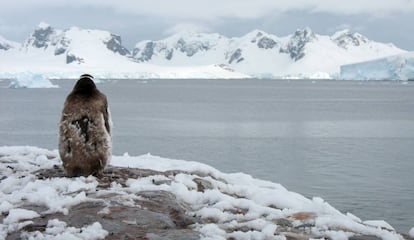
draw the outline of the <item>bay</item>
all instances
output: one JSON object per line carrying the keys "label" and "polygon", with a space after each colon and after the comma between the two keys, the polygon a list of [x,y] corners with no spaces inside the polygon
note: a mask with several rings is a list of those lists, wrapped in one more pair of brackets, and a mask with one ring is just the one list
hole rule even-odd
{"label": "bay", "polygon": [[[225,172],[244,172],[259,178],[280,183],[289,189],[309,197],[319,196],[343,212],[350,212],[364,219],[384,219],[402,232],[407,232],[414,224],[414,173],[414,86],[413,82],[358,81],[265,80],[252,79],[248,80],[112,80],[97,85],[108,97],[114,124],[113,134],[114,154],[119,155],[127,152],[131,155],[151,154],[169,158],[203,162]],[[16,89],[0,88],[0,145],[31,145],[51,149],[57,149],[57,128],[63,103],[74,82],[67,80],[59,80],[60,89]]]}

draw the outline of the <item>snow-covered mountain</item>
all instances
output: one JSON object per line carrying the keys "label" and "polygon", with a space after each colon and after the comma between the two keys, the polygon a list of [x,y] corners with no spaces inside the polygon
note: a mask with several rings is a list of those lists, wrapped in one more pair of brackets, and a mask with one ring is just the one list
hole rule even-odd
{"label": "snow-covered mountain", "polygon": [[358,33],[354,33],[349,30],[339,31],[331,36],[319,35],[315,33],[309,28],[305,28],[285,37],[280,37],[257,30],[251,32],[239,38],[230,38],[217,34],[205,34],[184,32],[159,41],[144,41],[137,43],[132,52],[133,58],[139,62],[147,62],[162,65],[176,65],[209,64],[217,63],[226,64],[237,71],[256,76],[281,76],[323,72],[331,74],[338,73],[341,65],[368,60],[405,52],[405,51],[391,44],[378,43],[370,40]]}
{"label": "snow-covered mountain", "polygon": [[122,46],[121,37],[106,31],[81,29],[77,27],[72,27],[66,30],[58,30],[45,23],[41,23],[34,31],[31,35],[23,44],[19,52],[30,57],[31,56],[37,56],[38,58],[53,57],[61,63],[70,64],[99,64],[103,62],[110,62],[116,60],[125,60],[124,56],[128,55],[129,51],[124,47]]}
{"label": "snow-covered mountain", "polygon": [[191,68],[185,66],[172,68],[164,66],[164,67],[146,63],[139,64],[131,59],[129,50],[122,45],[121,37],[107,31],[83,29],[76,27],[72,27],[66,30],[62,30],[56,29],[45,23],[40,23],[21,47],[17,47],[7,41],[0,40],[1,43],[5,42],[4,47],[5,51],[0,52],[0,77],[19,77],[21,72],[26,77],[28,72],[43,73],[49,77],[64,78],[75,78],[84,72],[89,72],[100,78],[245,78],[249,76],[231,71],[217,65],[191,67]]}
{"label": "snow-covered mountain", "polygon": [[131,51],[122,45],[121,37],[107,31],[82,29],[77,27],[73,27],[63,30],[56,29],[45,23],[41,23],[22,45],[0,38],[0,73],[29,71],[36,72],[58,72],[61,77],[68,77],[68,73],[79,72],[94,72],[103,77],[122,77],[203,78],[221,78],[270,77],[318,77],[327,78],[339,74],[341,65],[376,59],[406,52],[394,45],[381,43],[370,40],[358,33],[354,33],[349,30],[344,30],[329,36],[316,34],[309,28],[298,30],[291,35],[280,37],[259,30],[255,30],[241,37],[230,38],[216,33],[212,34],[188,32],[181,32],[164,39],[155,41],[149,40],[138,42]]}

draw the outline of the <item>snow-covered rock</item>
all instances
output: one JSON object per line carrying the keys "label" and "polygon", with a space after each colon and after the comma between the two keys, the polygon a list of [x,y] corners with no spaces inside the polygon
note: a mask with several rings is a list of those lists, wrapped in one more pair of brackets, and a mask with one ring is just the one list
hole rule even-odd
{"label": "snow-covered rock", "polygon": [[280,52],[289,54],[290,58],[295,61],[302,59],[305,55],[306,44],[310,42],[318,40],[316,36],[310,28],[306,28],[302,30],[297,30],[290,38],[285,47],[280,49]]}
{"label": "snow-covered rock", "polygon": [[117,53],[124,56],[130,53],[126,48],[122,46],[122,42],[120,36],[105,31],[81,29],[77,27],[72,27],[68,29],[64,30],[55,29],[48,24],[41,22],[36,28],[30,37],[24,42],[22,50],[25,52],[33,51],[33,49],[44,49],[42,50],[50,49],[54,51],[54,55],[60,55],[72,50],[79,48],[82,44],[86,48],[94,48],[94,50],[105,50],[101,48],[105,46],[107,50]]}
{"label": "snow-covered rock", "polygon": [[0,51],[6,51],[10,49],[18,48],[19,44],[19,43],[11,41],[6,39],[1,36],[0,37]]}
{"label": "snow-covered rock", "polygon": [[344,29],[346,30],[339,31],[332,35],[331,38],[338,46],[344,48],[344,49],[348,49],[351,47],[355,47],[360,46],[364,44],[369,43],[369,40],[364,36],[358,33],[354,33],[349,30],[350,29]]}
{"label": "snow-covered rock", "polygon": [[217,61],[217,53],[223,51],[222,47],[227,44],[227,38],[218,34],[208,34],[183,31],[162,40],[154,41],[150,40],[138,42],[133,49],[133,58],[139,62],[155,62],[156,64],[180,66],[193,65],[206,65],[223,63]]}
{"label": "snow-covered rock", "polygon": [[414,52],[405,53],[397,55],[384,58],[377,59],[370,61],[363,62],[345,65],[341,66],[340,79],[351,80],[414,80]]}
{"label": "snow-covered rock", "polygon": [[[386,240],[402,240],[403,237],[384,221],[371,221],[363,222],[357,217],[351,214],[343,214],[319,197],[309,198],[288,190],[279,184],[257,179],[242,173],[227,174],[201,163],[157,157],[149,154],[136,157],[125,154],[121,156],[113,156],[111,164],[106,173],[100,180],[94,177],[65,178],[57,150],[51,151],[34,147],[15,147],[0,147],[0,221],[0,237],[5,238],[13,233],[15,238],[68,239],[103,239],[111,233],[116,238],[135,230],[143,238],[164,239],[166,232],[178,236],[184,233],[198,232],[198,238],[205,239],[346,239],[350,237],[373,236]],[[183,239],[195,239],[192,233]]]}

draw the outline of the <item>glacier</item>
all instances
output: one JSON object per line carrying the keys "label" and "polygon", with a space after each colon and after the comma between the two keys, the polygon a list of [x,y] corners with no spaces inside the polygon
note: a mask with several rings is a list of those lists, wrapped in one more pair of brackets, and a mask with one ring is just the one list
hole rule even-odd
{"label": "glacier", "polygon": [[410,52],[401,54],[374,60],[351,64],[341,66],[340,75],[339,79],[348,80],[414,80],[414,52]]}

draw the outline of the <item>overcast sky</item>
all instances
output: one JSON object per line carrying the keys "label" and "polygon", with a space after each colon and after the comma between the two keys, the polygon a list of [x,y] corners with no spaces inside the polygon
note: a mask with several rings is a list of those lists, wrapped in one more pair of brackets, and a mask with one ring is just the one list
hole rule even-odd
{"label": "overcast sky", "polygon": [[284,36],[294,32],[298,28],[310,27],[314,32],[321,34],[332,34],[336,31],[346,28],[361,33],[371,39],[382,42],[391,42],[401,48],[414,51],[414,0],[343,0],[339,1],[331,0],[203,0],[119,0],[115,1],[97,0],[3,0],[0,5],[0,35],[7,39],[21,42],[29,36],[40,22],[46,22],[56,28],[65,29],[75,25],[82,28],[107,30],[121,36],[124,44],[131,49],[138,41],[149,39],[157,40],[179,31],[188,29],[203,32],[217,32],[229,37],[236,37],[241,36],[255,29],[259,29],[280,36]]}

